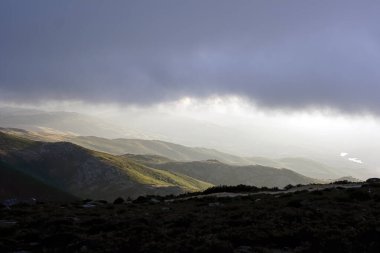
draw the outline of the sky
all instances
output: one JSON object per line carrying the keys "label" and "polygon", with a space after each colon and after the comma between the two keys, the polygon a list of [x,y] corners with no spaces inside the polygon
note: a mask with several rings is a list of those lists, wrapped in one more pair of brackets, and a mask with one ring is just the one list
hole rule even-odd
{"label": "sky", "polygon": [[[123,125],[128,125],[160,137],[192,145],[217,147],[242,154],[266,154],[271,152],[280,155],[291,146],[297,146],[300,153],[307,145],[314,146],[311,152],[334,146],[334,156],[350,159],[354,163],[366,160],[361,157],[339,154],[355,152],[372,155],[366,159],[374,161],[379,139],[380,93],[380,25],[380,1],[324,0],[253,1],[199,0],[190,1],[170,0],[107,1],[1,0],[0,8],[0,104],[75,111],[98,115]],[[380,169],[380,163],[371,163]],[[220,139],[229,139],[221,144]]]}
{"label": "sky", "polygon": [[96,103],[149,104],[178,99],[185,96],[200,97],[233,95],[242,96],[264,107],[299,109],[313,107],[330,107],[349,113],[369,112],[380,115],[380,88],[379,81],[380,49],[380,17],[378,13],[380,2],[376,1],[327,0],[251,1],[202,0],[188,1],[167,0],[157,1],[42,1],[2,0],[0,4],[0,83],[1,99],[14,101],[79,100]]}

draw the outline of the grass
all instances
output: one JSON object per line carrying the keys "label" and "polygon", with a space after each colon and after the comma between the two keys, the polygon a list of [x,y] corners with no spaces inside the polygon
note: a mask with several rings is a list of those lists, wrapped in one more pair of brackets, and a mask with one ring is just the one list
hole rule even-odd
{"label": "grass", "polygon": [[158,186],[175,186],[180,187],[187,191],[200,191],[206,189],[214,185],[209,183],[201,181],[179,173],[175,173],[163,170],[148,167],[148,166],[140,164],[131,160],[127,157],[123,156],[114,156],[109,154],[93,151],[94,155],[104,160],[113,165],[123,169],[134,181],[144,184],[148,184]]}

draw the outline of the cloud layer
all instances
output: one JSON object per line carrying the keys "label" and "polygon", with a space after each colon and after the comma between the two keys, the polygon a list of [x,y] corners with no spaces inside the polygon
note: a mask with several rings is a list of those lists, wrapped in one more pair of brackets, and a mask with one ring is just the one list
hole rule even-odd
{"label": "cloud layer", "polygon": [[204,0],[200,1],[164,1],[32,1],[0,1],[0,99],[4,101],[79,100],[95,103],[150,104],[158,102],[177,99],[184,96],[205,97],[212,95],[232,95],[243,96],[262,106],[281,108],[329,107],[348,112],[369,111],[380,115],[380,40],[379,15],[380,1],[322,1],[247,1]]}

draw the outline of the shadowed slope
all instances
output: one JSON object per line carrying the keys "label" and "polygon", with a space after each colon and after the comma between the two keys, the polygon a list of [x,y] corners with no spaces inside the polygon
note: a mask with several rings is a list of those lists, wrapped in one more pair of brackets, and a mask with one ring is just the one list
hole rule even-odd
{"label": "shadowed slope", "polygon": [[211,186],[210,184],[196,180],[180,174],[151,168],[124,158],[119,157],[86,149],[71,143],[65,142],[54,143],[36,142],[5,134],[0,132],[0,160],[9,167],[16,169],[41,181],[47,184],[80,197],[87,198],[97,198],[112,199],[118,196],[129,197],[135,197],[147,194],[174,194],[189,191],[201,190]]}
{"label": "shadowed slope", "polygon": [[77,199],[76,197],[63,191],[56,188],[47,184],[13,168],[6,164],[0,161],[0,200],[8,199],[13,198],[24,200],[30,200],[32,197],[38,200],[49,201],[73,201]]}

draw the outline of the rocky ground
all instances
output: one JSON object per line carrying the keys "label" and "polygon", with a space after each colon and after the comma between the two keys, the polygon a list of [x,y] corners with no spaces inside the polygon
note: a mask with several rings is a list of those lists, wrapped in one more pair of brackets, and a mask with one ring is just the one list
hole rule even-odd
{"label": "rocky ground", "polygon": [[84,201],[72,203],[26,203],[0,208],[0,252],[217,252],[238,252],[242,253],[253,252],[380,252],[380,189],[377,184],[365,184],[357,188],[344,188],[339,186],[311,191],[303,190],[278,194],[258,193],[233,197],[213,196],[198,198],[172,198],[150,197],[140,198],[132,202],[107,203],[103,201]]}

